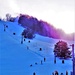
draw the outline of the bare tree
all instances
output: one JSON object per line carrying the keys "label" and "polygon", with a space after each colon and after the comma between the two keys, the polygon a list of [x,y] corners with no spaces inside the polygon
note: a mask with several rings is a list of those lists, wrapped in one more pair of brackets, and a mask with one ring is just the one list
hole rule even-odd
{"label": "bare tree", "polygon": [[8,12],[6,15],[6,20],[9,21],[11,17],[11,16]]}

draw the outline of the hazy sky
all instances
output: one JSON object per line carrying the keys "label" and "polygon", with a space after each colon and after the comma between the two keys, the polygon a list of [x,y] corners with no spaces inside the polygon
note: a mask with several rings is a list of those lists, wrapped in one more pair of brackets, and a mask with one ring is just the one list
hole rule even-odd
{"label": "hazy sky", "polygon": [[62,28],[66,33],[69,33],[74,32],[74,24],[75,26],[74,19],[75,16],[74,13],[75,6],[74,8],[75,0],[0,0],[0,17],[5,17],[5,14],[8,13],[13,14],[11,15],[16,15],[20,13],[27,14],[31,16],[33,16],[39,19],[41,19],[48,22],[49,23],[53,24],[54,26],[58,28]]}

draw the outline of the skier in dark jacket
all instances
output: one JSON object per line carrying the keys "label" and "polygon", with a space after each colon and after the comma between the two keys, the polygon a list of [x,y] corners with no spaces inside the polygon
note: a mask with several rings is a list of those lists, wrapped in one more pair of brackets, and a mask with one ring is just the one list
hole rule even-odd
{"label": "skier in dark jacket", "polygon": [[55,70],[55,75],[59,75],[57,70],[56,72]]}
{"label": "skier in dark jacket", "polygon": [[44,61],[45,63],[46,59],[44,56]]}
{"label": "skier in dark jacket", "polygon": [[66,71],[66,75],[68,75],[68,71]]}
{"label": "skier in dark jacket", "polygon": [[34,75],[36,75],[35,71],[33,74]]}

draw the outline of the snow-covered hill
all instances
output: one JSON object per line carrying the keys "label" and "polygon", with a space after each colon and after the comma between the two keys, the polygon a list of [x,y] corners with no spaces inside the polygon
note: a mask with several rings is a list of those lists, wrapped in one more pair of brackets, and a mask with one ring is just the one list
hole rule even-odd
{"label": "snow-covered hill", "polygon": [[[28,39],[24,39],[26,40],[22,43],[24,44],[21,44],[21,34],[24,29],[15,22],[14,23],[10,22],[6,22],[0,21],[0,75],[33,75],[34,71],[36,74],[37,75],[52,75],[52,71],[53,73],[56,69],[60,74],[61,72],[65,75],[66,69],[69,73],[69,75],[70,75],[70,73],[72,70],[72,59],[65,60],[65,62],[63,65],[62,62],[59,58],[56,58],[57,61],[55,65],[54,63],[54,59],[53,50],[54,45],[58,40],[59,42],[59,40],[41,36],[37,34],[36,33],[36,37],[32,40]],[[8,27],[8,29],[7,27],[5,32],[4,30],[4,25],[5,23]],[[70,44],[75,43],[72,41],[66,41]],[[46,59],[45,63],[44,61],[44,56]],[[40,48],[42,48],[42,51],[40,51]],[[15,33],[15,35],[12,34]],[[42,65],[41,63],[42,60]],[[30,40],[30,44],[29,42]]]}

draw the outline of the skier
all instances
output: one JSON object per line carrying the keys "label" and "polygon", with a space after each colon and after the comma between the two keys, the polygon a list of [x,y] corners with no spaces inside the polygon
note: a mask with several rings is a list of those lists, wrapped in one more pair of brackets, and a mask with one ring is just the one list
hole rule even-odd
{"label": "skier", "polygon": [[46,60],[46,58],[44,58],[44,63]]}
{"label": "skier", "polygon": [[29,66],[32,67],[32,64]]}
{"label": "skier", "polygon": [[62,60],[62,64],[64,64],[64,60]]}
{"label": "skier", "polygon": [[8,25],[6,25],[6,28],[8,28]]}
{"label": "skier", "polygon": [[68,75],[68,71],[66,71],[66,75]]}
{"label": "skier", "polygon": [[4,23],[4,31],[6,31],[6,25]]}
{"label": "skier", "polygon": [[40,51],[42,51],[42,48],[40,48]]}
{"label": "skier", "polygon": [[41,66],[42,64],[42,59],[41,61]]}
{"label": "skier", "polygon": [[51,74],[54,75],[54,72]]}
{"label": "skier", "polygon": [[23,44],[23,36],[22,34],[21,40],[21,44]]}
{"label": "skier", "polygon": [[14,31],[13,35],[17,34],[15,33]]}
{"label": "skier", "polygon": [[30,43],[30,39],[28,42]]}
{"label": "skier", "polygon": [[23,44],[23,41],[21,41],[21,44]]}
{"label": "skier", "polygon": [[29,49],[28,45],[27,48],[28,49]]}
{"label": "skier", "polygon": [[54,59],[54,64],[56,64],[56,55]]}
{"label": "skier", "polygon": [[37,62],[34,64],[37,65]]}
{"label": "skier", "polygon": [[33,74],[34,75],[36,75],[35,71]]}
{"label": "skier", "polygon": [[59,74],[62,75],[63,75],[63,73]]}
{"label": "skier", "polygon": [[25,42],[25,37],[24,40]]}
{"label": "skier", "polygon": [[57,70],[56,72],[55,70],[55,75],[59,75]]}

